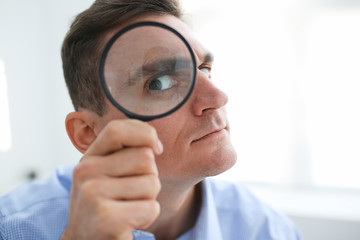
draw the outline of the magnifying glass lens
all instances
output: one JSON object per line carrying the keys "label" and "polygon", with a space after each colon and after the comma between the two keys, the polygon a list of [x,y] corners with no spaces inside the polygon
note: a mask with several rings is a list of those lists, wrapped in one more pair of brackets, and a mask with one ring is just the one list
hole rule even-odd
{"label": "magnifying glass lens", "polygon": [[194,55],[189,45],[183,37],[173,29],[163,24],[151,22],[143,22],[132,25],[116,34],[109,42],[104,51],[100,68],[102,84],[106,94],[113,104],[130,117],[142,119],[151,119],[164,116],[174,111],[184,103],[189,96],[193,88],[196,77],[196,68]]}

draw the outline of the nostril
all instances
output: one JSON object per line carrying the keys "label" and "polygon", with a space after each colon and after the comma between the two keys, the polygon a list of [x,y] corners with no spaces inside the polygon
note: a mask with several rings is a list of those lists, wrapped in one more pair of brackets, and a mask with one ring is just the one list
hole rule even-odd
{"label": "nostril", "polygon": [[195,115],[199,116],[211,111],[213,111],[221,108],[227,104],[228,100],[228,95],[223,92],[219,89],[212,85],[212,87],[205,88],[205,87],[200,90],[197,91],[194,95],[195,95],[193,99],[193,110]]}

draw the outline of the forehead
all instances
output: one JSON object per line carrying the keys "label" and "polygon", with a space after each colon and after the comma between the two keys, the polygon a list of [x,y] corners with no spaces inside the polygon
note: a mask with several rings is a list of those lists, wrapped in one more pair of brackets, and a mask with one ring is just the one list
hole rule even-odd
{"label": "forehead", "polygon": [[176,17],[171,15],[144,15],[130,20],[119,26],[106,33],[104,37],[104,44],[118,31],[122,28],[128,25],[136,22],[145,21],[153,21],[162,23],[167,25],[173,28],[181,34],[189,43],[196,55],[197,61],[199,61],[203,58],[208,55],[209,51],[196,39],[190,29],[183,21]]}

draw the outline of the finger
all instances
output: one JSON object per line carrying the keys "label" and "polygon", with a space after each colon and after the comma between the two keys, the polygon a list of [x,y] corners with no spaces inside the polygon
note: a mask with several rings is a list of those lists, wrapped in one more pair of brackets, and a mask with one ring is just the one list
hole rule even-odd
{"label": "finger", "polygon": [[152,174],[158,176],[158,171],[157,166],[155,160],[155,156],[151,148],[145,147],[140,147],[138,148],[127,148],[104,157],[101,162],[102,168],[101,167],[102,174],[112,177],[120,177],[137,175],[148,174]]}
{"label": "finger", "polygon": [[126,148],[120,151],[104,156],[88,156],[78,163],[74,170],[73,176],[75,182],[83,182],[89,179],[96,178],[100,176],[115,177],[123,177],[141,175],[146,174],[150,174],[158,176],[158,171],[153,150],[147,147],[142,147],[138,148]]}
{"label": "finger", "polygon": [[88,197],[99,198],[99,197],[108,199],[125,201],[124,200],[147,200],[155,199],[159,193],[161,188],[160,181],[158,177],[154,175],[140,175],[142,176],[119,178],[102,178],[90,180],[83,184],[82,189],[83,194]]}
{"label": "finger", "polygon": [[116,226],[117,222],[119,226],[124,225],[124,222],[127,222],[131,228],[136,229],[144,229],[151,225],[155,220],[158,216],[160,212],[160,207],[159,203],[155,200],[141,200],[137,201],[110,201],[106,202],[105,212],[110,212],[113,217],[112,222],[115,223],[112,227]]}
{"label": "finger", "polygon": [[105,128],[101,132],[87,151],[84,155],[103,155],[110,154],[121,149],[125,147],[138,147],[145,146],[149,147],[153,149],[154,153],[159,154],[162,152],[162,146],[155,129],[147,123],[136,120],[130,119],[126,119],[124,120],[116,120],[109,122]]}

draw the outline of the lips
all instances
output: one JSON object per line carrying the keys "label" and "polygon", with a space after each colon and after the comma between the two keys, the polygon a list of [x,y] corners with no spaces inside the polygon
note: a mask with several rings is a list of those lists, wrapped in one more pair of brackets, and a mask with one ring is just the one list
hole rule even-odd
{"label": "lips", "polygon": [[225,111],[215,111],[210,113],[203,116],[204,117],[197,119],[201,121],[197,121],[193,126],[192,124],[190,129],[188,129],[185,139],[189,139],[185,141],[191,144],[210,138],[222,135],[223,133],[227,131],[229,132],[229,126]]}
{"label": "lips", "polygon": [[220,128],[222,129],[218,129],[211,131],[208,133],[199,138],[198,138],[193,141],[192,142],[192,143],[203,140],[203,139],[207,139],[206,138],[217,134],[224,130],[225,132],[226,128]]}
{"label": "lips", "polygon": [[195,132],[196,134],[191,143],[194,143],[205,139],[209,137],[215,136],[220,134],[224,131],[228,131],[229,130],[228,126],[227,121],[222,121],[222,119],[220,118],[216,118],[212,120],[214,121],[206,121],[206,124],[199,126]]}

